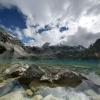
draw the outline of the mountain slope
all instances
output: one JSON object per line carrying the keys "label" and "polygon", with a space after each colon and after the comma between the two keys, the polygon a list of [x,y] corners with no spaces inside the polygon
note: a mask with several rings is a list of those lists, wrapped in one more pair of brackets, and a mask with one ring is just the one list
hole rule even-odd
{"label": "mountain slope", "polygon": [[82,46],[81,45],[77,46],[68,46],[60,45],[50,46],[50,44],[48,43],[46,43],[41,47],[32,46],[34,47],[26,46],[24,46],[21,41],[20,41],[16,38],[12,36],[4,30],[5,29],[0,28],[0,58],[5,59],[18,58],[22,58],[39,59],[51,59],[55,58],[64,59],[100,59],[100,39],[97,40],[94,44],[90,45],[90,47],[89,48],[85,48]]}
{"label": "mountain slope", "polygon": [[4,59],[8,58],[6,59],[11,58],[18,58],[26,56],[28,56],[28,54],[24,49],[23,45],[19,40],[14,37],[13,37],[3,29],[1,27],[0,30],[0,58]]}

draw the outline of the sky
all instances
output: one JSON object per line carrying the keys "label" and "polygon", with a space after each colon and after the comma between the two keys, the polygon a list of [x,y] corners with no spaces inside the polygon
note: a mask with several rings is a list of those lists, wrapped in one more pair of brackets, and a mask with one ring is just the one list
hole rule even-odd
{"label": "sky", "polygon": [[58,45],[60,44],[65,45],[69,45],[73,46],[82,45],[86,47],[88,47],[88,46],[96,41],[96,39],[100,38],[100,0],[0,0],[0,26],[4,28],[19,39],[26,45],[34,46],[38,46],[40,47],[44,44],[48,42],[51,45]]}

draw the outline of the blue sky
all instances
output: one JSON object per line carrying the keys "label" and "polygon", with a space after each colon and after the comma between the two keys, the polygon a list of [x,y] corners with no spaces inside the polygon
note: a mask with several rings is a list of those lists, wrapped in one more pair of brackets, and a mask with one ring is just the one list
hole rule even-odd
{"label": "blue sky", "polygon": [[[10,8],[4,8],[0,9],[0,25],[2,25],[7,29],[13,30],[9,32],[11,32],[11,34],[14,34],[12,35],[17,36],[18,33],[13,31],[16,30],[17,27],[19,30],[24,30],[22,29],[26,28],[26,19],[25,15],[23,15],[16,7],[12,7]],[[21,39],[23,43],[27,43],[28,41],[32,39],[32,38],[27,37],[23,35],[23,38]]]}
{"label": "blue sky", "polygon": [[0,0],[0,26],[4,27],[18,38],[26,45],[37,46],[42,46],[44,43],[49,42],[51,46],[52,45],[59,45],[57,44],[69,45],[73,46],[82,45],[86,47],[88,47],[88,46],[96,41],[96,39],[100,38],[100,0],[30,0],[32,1],[26,0]]}
{"label": "blue sky", "polygon": [[15,7],[13,7],[9,9],[8,8],[4,8],[0,9],[0,24],[3,25],[8,28],[13,28],[17,27],[21,28],[21,29],[26,27],[26,26],[25,22],[26,24],[25,17],[20,11],[17,11],[19,10]]}

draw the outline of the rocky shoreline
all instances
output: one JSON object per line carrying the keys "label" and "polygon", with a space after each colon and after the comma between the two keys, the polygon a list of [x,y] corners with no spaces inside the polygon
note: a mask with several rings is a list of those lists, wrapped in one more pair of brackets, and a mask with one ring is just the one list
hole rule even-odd
{"label": "rocky shoreline", "polygon": [[[32,65],[24,64],[12,64],[11,67],[8,68],[2,72],[2,75],[5,80],[4,82],[0,84],[0,100],[8,100],[3,98],[6,98],[8,96],[15,95],[16,93],[18,90],[22,89],[21,91],[23,90],[23,93],[25,97],[32,97],[32,100],[64,100],[59,98],[50,94],[44,96],[39,94],[38,92],[44,89],[47,87],[51,89],[53,91],[52,89],[55,89],[60,87],[63,88],[71,87],[74,88],[80,87],[85,81],[87,85],[90,86],[95,87],[95,90],[97,89],[96,88],[100,88],[100,86],[93,83],[91,82],[93,81],[88,80],[88,78],[84,76],[77,72],[70,70],[67,69],[67,68],[59,66],[55,67],[57,66],[38,65],[30,64]],[[95,95],[97,96],[93,98],[99,98],[99,99],[85,99],[88,100],[100,100],[100,95]],[[86,94],[91,95],[91,92],[94,93],[98,91],[92,91],[92,90],[90,91],[90,92],[86,91]],[[21,96],[18,97],[22,98],[22,97],[21,93],[18,92],[17,94]],[[23,99],[13,99],[16,100],[25,100]],[[87,88],[84,86],[83,84],[84,88]],[[17,89],[17,91],[16,92],[16,87]],[[84,96],[83,93],[82,95]],[[11,98],[10,100],[12,100]],[[29,100],[31,100],[30,98]],[[63,99],[65,100],[67,99]],[[68,100],[70,100],[69,98]],[[81,100],[80,98],[79,100]],[[13,91],[15,92],[12,92]]]}
{"label": "rocky shoreline", "polygon": [[[23,64],[13,64],[13,65],[2,72],[2,75],[6,82],[6,80],[8,80],[12,79],[18,81],[21,85],[21,87],[22,85],[27,92],[27,89],[31,90],[33,92],[37,91],[41,86],[47,86],[52,87],[52,88],[61,86],[62,87],[66,87],[68,86],[75,87],[82,83],[82,80],[87,79],[80,74],[73,71],[69,70],[65,68],[62,68],[58,66],[59,67],[51,66],[42,66],[31,64],[33,65]],[[8,85],[6,87],[10,85],[8,83]],[[3,87],[2,90],[3,92]],[[14,82],[13,84],[15,84]],[[10,91],[9,89],[8,91]],[[31,94],[33,94],[32,92]],[[4,86],[5,88],[5,85]]]}
{"label": "rocky shoreline", "polygon": [[52,66],[48,67],[50,66],[42,66],[31,64],[33,65],[21,64],[16,64],[14,65],[10,68],[5,70],[4,73],[5,78],[17,78],[18,76],[18,81],[23,84],[28,85],[32,83],[32,81],[37,81],[41,83],[45,83],[56,84],[58,83],[59,84],[63,83],[66,84],[74,85],[72,84],[76,85],[75,84],[77,85],[81,83],[83,79],[87,79],[85,77],[80,74],[73,71],[69,70],[65,68],[58,67]]}

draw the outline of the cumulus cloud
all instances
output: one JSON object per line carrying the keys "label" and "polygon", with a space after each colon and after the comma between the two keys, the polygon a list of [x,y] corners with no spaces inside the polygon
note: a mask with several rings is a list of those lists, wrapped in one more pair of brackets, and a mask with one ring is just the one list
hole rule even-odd
{"label": "cumulus cloud", "polygon": [[100,32],[100,23],[99,18],[100,20],[100,15],[90,15],[88,16],[82,16],[79,20],[79,26],[84,28],[87,29],[88,32],[91,32],[95,34],[96,33]]}
{"label": "cumulus cloud", "polygon": [[[22,38],[21,33],[22,31],[26,37],[32,37],[36,40],[35,41],[31,40],[26,44],[28,44],[40,46],[44,44],[45,42],[49,42],[51,45],[55,45],[61,43],[61,42],[66,43],[72,45],[80,44],[88,46],[89,44],[99,37],[100,31],[100,20],[99,22],[100,16],[100,10],[99,12],[100,6],[100,1],[98,0],[30,0],[32,1],[26,0],[0,0],[0,8],[5,7],[10,8],[14,6],[16,6],[19,10],[21,12],[26,16],[26,28],[20,31],[21,30],[17,29],[15,30],[21,34],[17,35],[21,38]],[[40,27],[44,27],[45,24],[49,24],[53,27],[52,30],[46,31],[48,32],[43,32],[42,34],[36,33],[36,29],[33,26],[37,24],[41,25],[40,26]],[[56,23],[60,23],[62,25],[64,24],[69,27],[69,30],[62,33],[58,31],[58,28],[56,27]],[[59,20],[59,21],[57,20],[58,18]],[[74,40],[74,41],[71,40],[75,39]],[[90,39],[89,37],[90,35]],[[54,24],[51,24],[52,23]]]}
{"label": "cumulus cloud", "polygon": [[[41,46],[47,42],[51,43],[49,44],[51,45],[55,45],[59,44],[64,41],[67,41],[68,36],[73,35],[78,31],[77,24],[71,21],[66,21],[69,23],[63,23],[65,22],[61,23],[60,23],[57,21],[53,22],[55,23],[50,24],[51,29],[46,31],[44,31],[41,33],[28,34],[28,33],[30,33],[25,30],[27,32],[23,32],[26,33],[26,35],[30,37],[35,37],[33,38],[37,41],[34,41],[33,45],[36,45]],[[64,26],[70,27],[70,29],[68,28],[69,29],[62,32],[60,32],[60,27],[61,27]],[[34,33],[35,31],[35,29],[34,28],[30,28],[33,29]],[[57,26],[55,25],[59,25],[59,29]],[[41,29],[41,25],[39,28]]]}
{"label": "cumulus cloud", "polygon": [[[84,28],[79,27],[79,31],[74,35],[68,37],[68,41],[64,43],[66,44],[64,45],[69,45],[73,46],[82,45],[85,47],[87,47],[95,42],[97,38],[98,39],[100,36],[100,31],[99,33],[95,33],[95,34],[90,32],[86,32],[88,31]],[[76,34],[77,34],[77,35],[76,36]]]}

